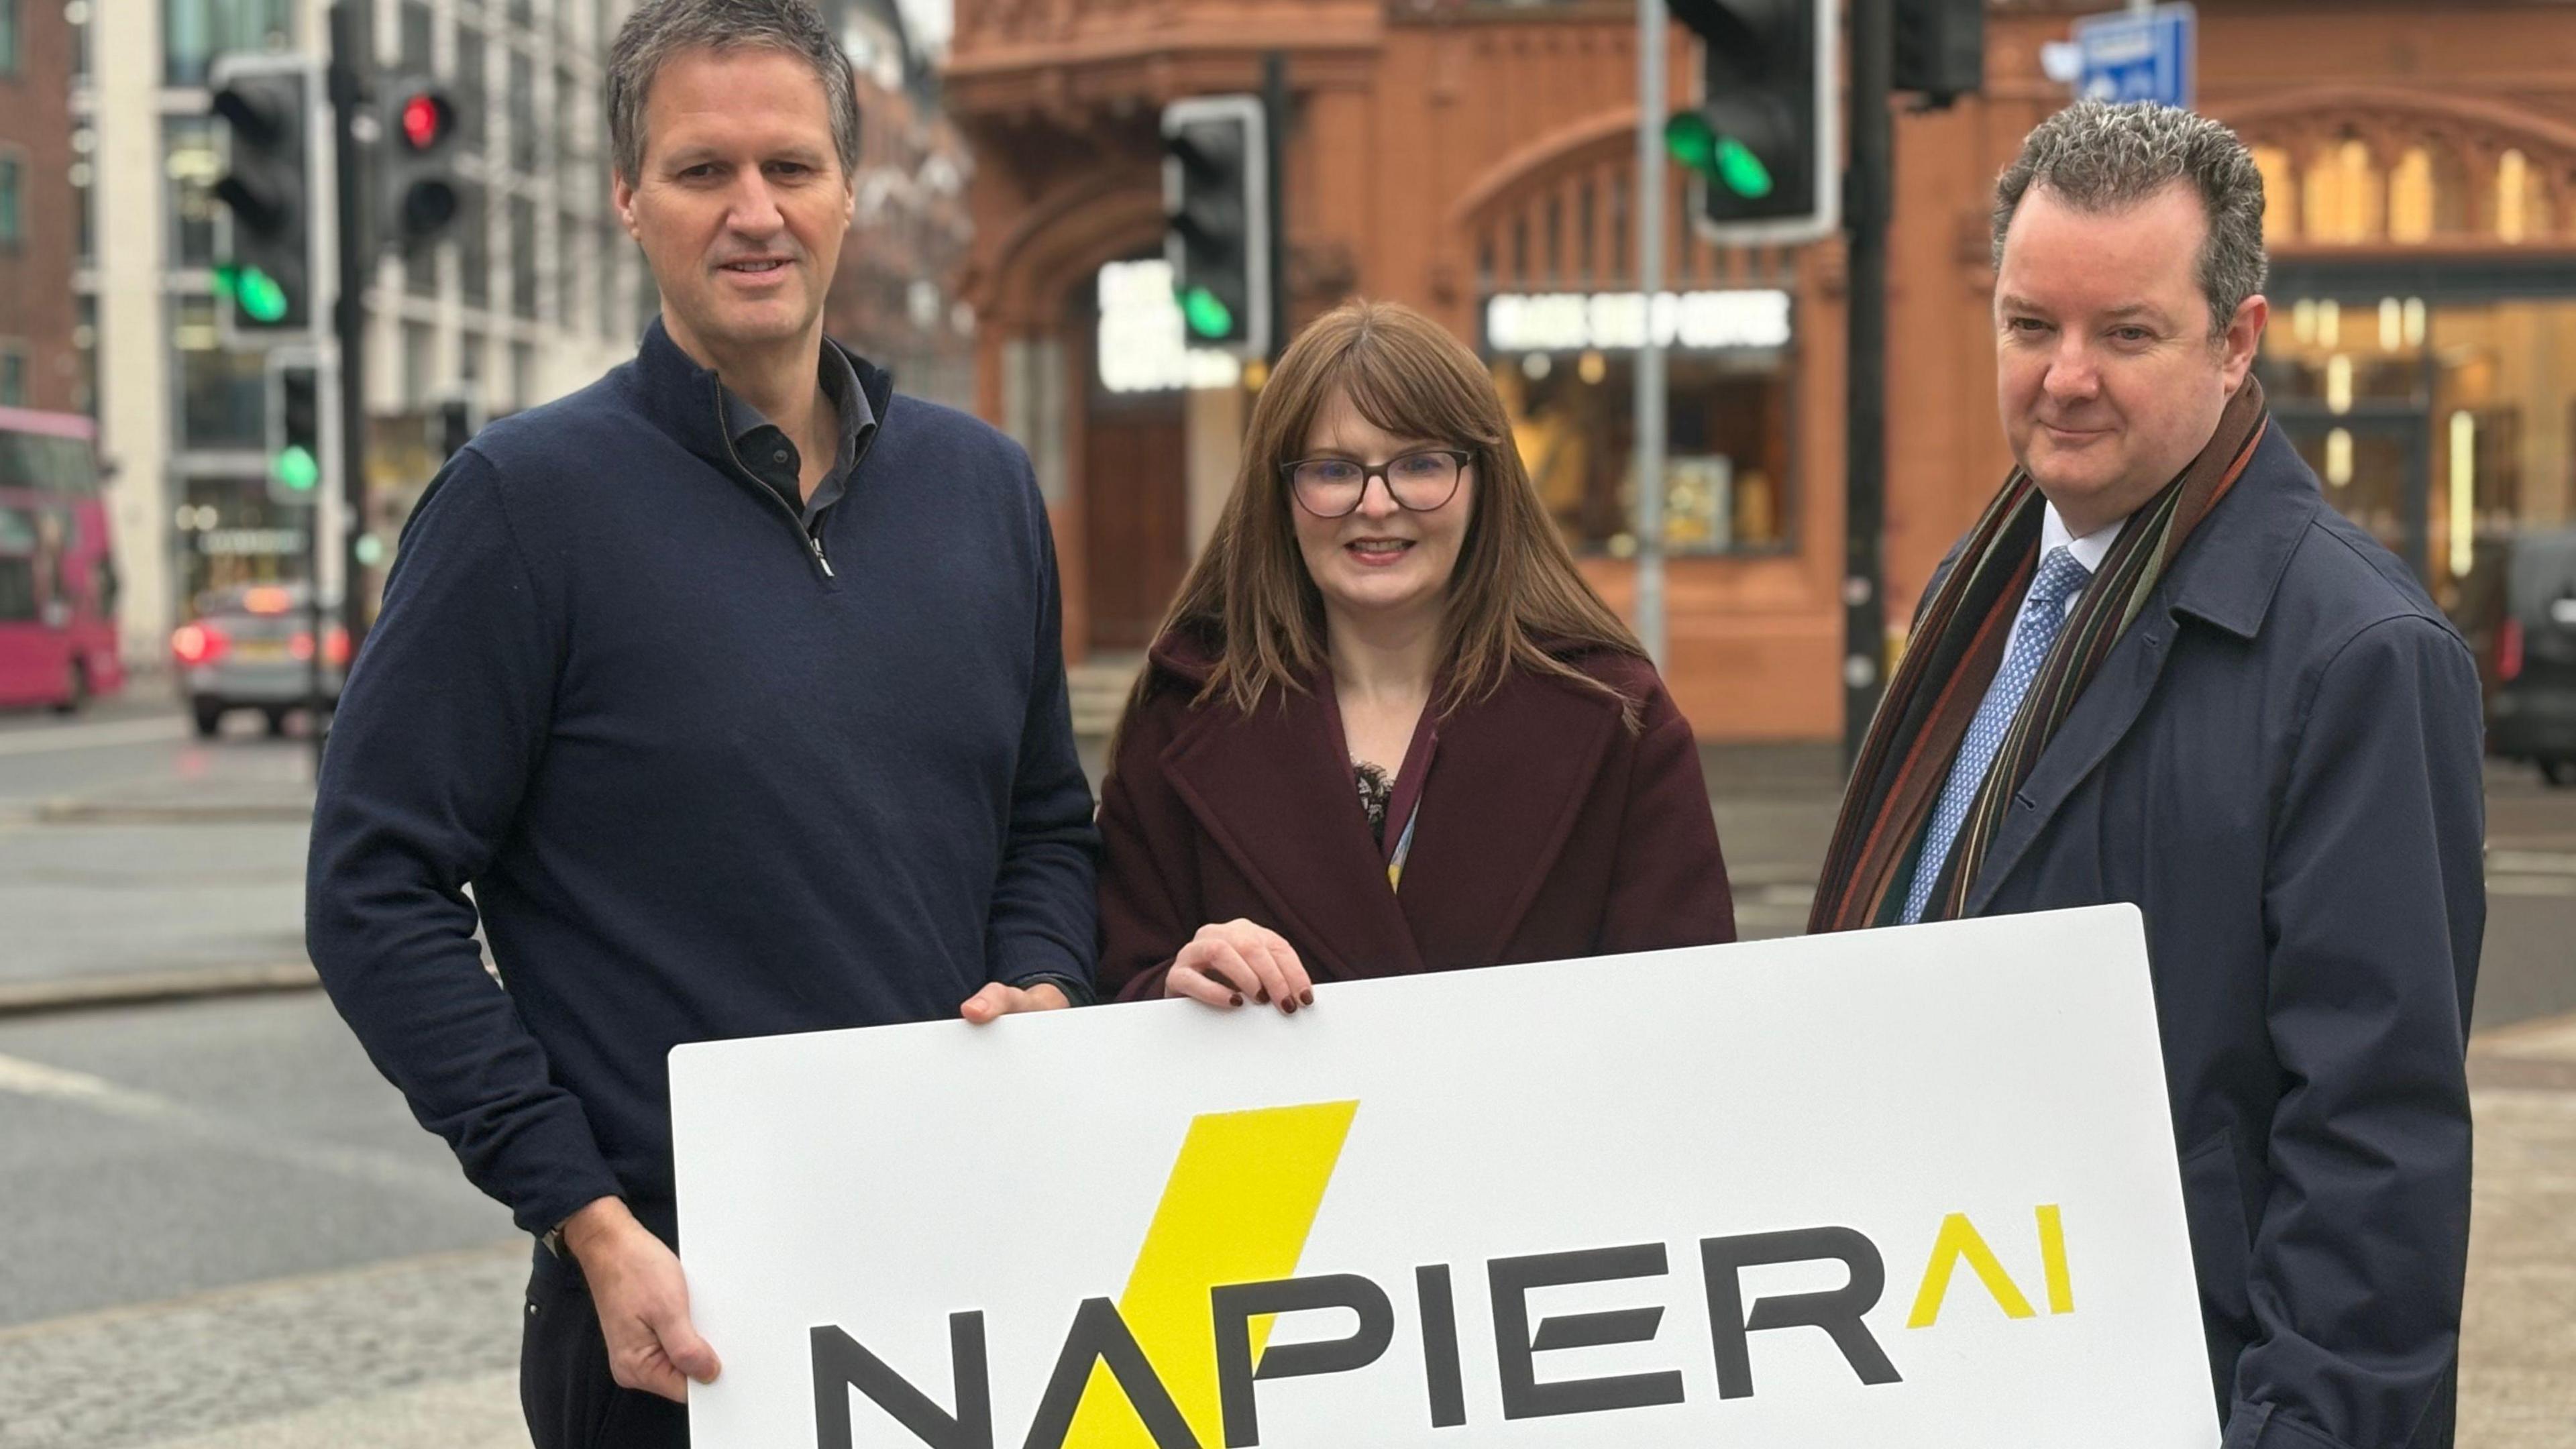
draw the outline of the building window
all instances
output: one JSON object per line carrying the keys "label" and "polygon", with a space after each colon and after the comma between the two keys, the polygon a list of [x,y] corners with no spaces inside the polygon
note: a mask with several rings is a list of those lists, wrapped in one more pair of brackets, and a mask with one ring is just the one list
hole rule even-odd
{"label": "building window", "polygon": [[[0,0],[0,75],[16,76],[22,68],[23,32],[21,9],[24,0]],[[52,0],[40,0],[41,4]]]}
{"label": "building window", "polygon": [[599,253],[594,263],[597,274],[599,331],[610,338],[632,335],[632,310],[623,304],[623,279],[627,239],[619,223],[611,218],[599,223]]}
{"label": "building window", "polygon": [[73,191],[75,266],[90,266],[95,264],[95,247],[93,207],[95,132],[85,125],[74,130],[72,137],[73,159],[67,174]]}
{"label": "building window", "polygon": [[13,152],[0,152],[0,248],[15,249],[23,245],[23,199],[25,166],[22,158]]}
{"label": "building window", "polygon": [[509,90],[507,99],[510,131],[510,166],[520,176],[533,176],[538,172],[539,139],[536,115],[534,68],[526,55],[514,50],[510,53],[508,70]]}
{"label": "building window", "polygon": [[424,0],[403,0],[400,16],[400,54],[403,67],[416,76],[433,72],[435,16]]}
{"label": "building window", "polygon": [[537,316],[537,284],[538,262],[537,212],[533,202],[523,197],[513,197],[508,206],[509,240],[513,315],[533,321]]}
{"label": "building window", "polygon": [[166,119],[164,152],[166,210],[170,220],[170,263],[177,268],[209,267],[215,263],[215,216],[218,205],[211,190],[224,172],[211,121],[205,116],[174,116]]}
{"label": "building window", "polygon": [[265,427],[265,384],[262,353],[229,350],[220,345],[214,300],[209,296],[184,296],[175,299],[178,324],[174,329],[179,391],[179,446],[184,450],[257,447],[263,442]]}
{"label": "building window", "polygon": [[468,186],[461,191],[456,225],[462,302],[469,307],[487,308],[490,298],[490,258],[487,193],[482,187]]}
{"label": "building window", "polygon": [[74,410],[95,418],[98,412],[97,301],[95,295],[84,293],[76,299],[76,322],[73,337],[77,367],[74,404]]}
{"label": "building window", "polygon": [[406,321],[401,326],[402,370],[402,395],[405,407],[415,411],[424,409],[435,385],[434,372],[435,333],[428,324]]}
{"label": "building window", "polygon": [[536,369],[534,348],[527,343],[515,342],[509,345],[510,382],[514,408],[523,409],[537,404],[535,375]]}
{"label": "building window", "polygon": [[406,291],[409,295],[433,299],[437,293],[437,258],[443,242],[434,241],[410,245],[402,251]]}
{"label": "building window", "polygon": [[[1788,442],[1792,430],[1787,369],[1782,360],[1672,354],[1668,366],[1670,396],[1665,479],[1665,546],[1672,553],[1750,553],[1776,551],[1789,543]],[[1563,355],[1536,353],[1495,359],[1493,369],[1525,467],[1548,509],[1577,551],[1634,554],[1633,355],[1592,351]]]}
{"label": "building window", "polygon": [[581,91],[568,67],[557,65],[553,71],[554,91],[555,133],[559,156],[588,158],[596,153],[595,130],[581,123]]}
{"label": "building window", "polygon": [[16,340],[0,341],[0,406],[23,407],[28,406],[28,351],[24,343]]}
{"label": "building window", "polygon": [[555,287],[557,322],[569,331],[577,326],[581,305],[578,285],[586,259],[582,255],[586,240],[593,234],[581,218],[568,209],[558,212],[557,249],[558,262]]}
{"label": "building window", "polygon": [[164,0],[165,83],[175,86],[206,85],[213,59],[228,52],[260,53],[282,51],[291,46],[293,0]]}
{"label": "building window", "polygon": [[487,42],[485,34],[475,27],[459,24],[456,34],[455,103],[460,111],[455,146],[464,154],[479,156],[483,154],[487,125]]}

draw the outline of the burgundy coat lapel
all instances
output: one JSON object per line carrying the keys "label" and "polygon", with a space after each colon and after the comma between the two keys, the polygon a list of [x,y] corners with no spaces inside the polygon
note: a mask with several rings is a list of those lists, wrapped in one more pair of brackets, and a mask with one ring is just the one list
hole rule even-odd
{"label": "burgundy coat lapel", "polygon": [[1269,698],[1248,717],[1216,708],[1202,711],[1163,755],[1168,777],[1210,841],[1228,857],[1296,939],[1313,945],[1337,973],[1350,978],[1422,971],[1423,960],[1386,879],[1381,854],[1359,806],[1340,739],[1321,700],[1309,693]]}
{"label": "burgundy coat lapel", "polygon": [[1604,757],[1621,727],[1616,703],[1573,684],[1514,671],[1496,694],[1445,716],[1423,794],[1417,831],[1400,898],[1402,912],[1437,967],[1501,960],[1520,927],[1595,785]]}

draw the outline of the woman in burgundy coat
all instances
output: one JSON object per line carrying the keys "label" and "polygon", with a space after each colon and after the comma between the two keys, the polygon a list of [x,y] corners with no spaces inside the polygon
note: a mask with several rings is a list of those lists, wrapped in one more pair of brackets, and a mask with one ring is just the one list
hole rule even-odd
{"label": "woman in burgundy coat", "polygon": [[1242,472],[1209,547],[1188,575],[1125,712],[1102,793],[1101,986],[1127,999],[1184,995],[1217,1007],[1312,1005],[1311,982],[1725,942],[1735,938],[1731,899],[1692,735],[1633,636],[1582,579],[1525,473],[1492,380],[1474,355],[1423,316],[1393,304],[1353,302],[1321,318],[1287,350],[1255,405]]}

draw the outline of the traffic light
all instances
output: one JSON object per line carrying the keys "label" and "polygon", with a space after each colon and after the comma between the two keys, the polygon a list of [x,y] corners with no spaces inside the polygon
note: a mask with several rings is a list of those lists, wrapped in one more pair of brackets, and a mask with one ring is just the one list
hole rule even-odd
{"label": "traffic light", "polygon": [[461,184],[450,151],[459,126],[459,111],[449,92],[432,78],[412,75],[384,89],[383,129],[387,137],[379,167],[381,235],[395,248],[408,250],[432,242],[448,229],[461,210]]}
{"label": "traffic light", "polygon": [[317,501],[323,469],[323,405],[321,371],[311,360],[277,358],[269,367],[271,410],[269,432],[269,493],[278,502],[309,505]]}
{"label": "traffic light", "polygon": [[1189,345],[1249,357],[1266,356],[1271,338],[1269,164],[1263,104],[1258,96],[1234,95],[1181,100],[1166,107],[1162,116],[1167,255]]}
{"label": "traffic light", "polygon": [[300,57],[225,56],[212,69],[212,111],[221,124],[226,173],[213,190],[224,211],[218,222],[215,277],[227,345],[254,348],[318,337],[322,312],[315,299],[320,213],[317,185],[319,78],[314,62]]}
{"label": "traffic light", "polygon": [[1929,108],[1945,108],[1961,95],[1982,90],[1984,51],[1984,0],[1895,0],[1892,89],[1922,93]]}
{"label": "traffic light", "polygon": [[1703,41],[1703,89],[1699,105],[1673,114],[1664,129],[1668,152],[1694,173],[1703,230],[1722,243],[1775,243],[1810,240],[1834,231],[1839,217],[1834,112],[1840,77],[1835,61],[1835,0],[1671,0],[1672,15]]}

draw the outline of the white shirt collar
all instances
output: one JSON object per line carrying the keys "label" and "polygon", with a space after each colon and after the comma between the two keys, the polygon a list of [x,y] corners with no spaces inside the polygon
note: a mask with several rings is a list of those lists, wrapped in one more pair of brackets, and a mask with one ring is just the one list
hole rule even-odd
{"label": "white shirt collar", "polygon": [[2051,548],[2066,546],[2072,557],[2090,573],[2098,572],[2101,564],[2129,521],[2125,517],[2081,538],[2072,537],[2068,527],[2053,503],[2047,503],[2044,508],[2040,553],[2043,558]]}

